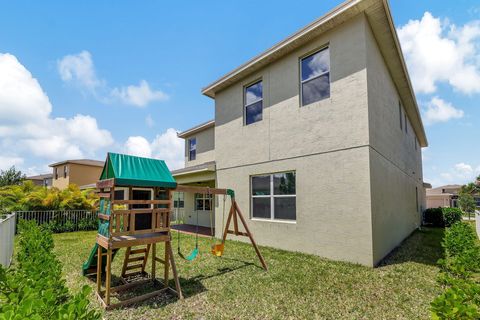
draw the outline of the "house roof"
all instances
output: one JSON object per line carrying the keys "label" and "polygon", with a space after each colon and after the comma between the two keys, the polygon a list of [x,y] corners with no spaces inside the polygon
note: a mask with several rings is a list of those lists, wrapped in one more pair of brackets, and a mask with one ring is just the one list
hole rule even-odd
{"label": "house roof", "polygon": [[31,176],[29,176],[25,179],[30,180],[42,180],[50,178],[53,178],[53,174],[51,173],[47,174],[43,174]]}
{"label": "house roof", "polygon": [[130,186],[153,187],[175,188],[177,184],[164,161],[155,159],[134,156],[122,154],[108,153],[106,161],[101,175],[100,180],[115,179],[115,186]]}
{"label": "house roof", "polygon": [[[426,194],[429,195],[454,195],[458,193],[457,191],[462,187],[462,185],[454,184],[452,185],[446,185],[434,188],[428,189],[426,190]],[[453,192],[444,192],[444,190],[456,190]]]}
{"label": "house roof", "polygon": [[193,127],[182,132],[177,133],[177,136],[180,138],[185,138],[191,135],[204,130],[215,126],[215,121],[213,120],[209,120],[209,121],[202,123]]}
{"label": "house roof", "polygon": [[51,167],[55,167],[61,165],[70,163],[83,165],[92,166],[103,167],[104,165],[104,161],[95,160],[89,159],[77,159],[73,160],[66,160],[48,165]]}
{"label": "house roof", "polygon": [[326,14],[287,38],[228,73],[202,89],[202,94],[215,99],[215,94],[284,56],[322,34],[330,30],[361,13],[365,14],[369,22],[379,47],[399,93],[406,111],[422,147],[427,147],[428,143],[413,89],[404,59],[387,0],[347,0]]}
{"label": "house roof", "polygon": [[216,164],[215,161],[211,161],[201,164],[187,167],[171,171],[171,172],[173,176],[177,176],[194,173],[202,172],[206,171],[210,171],[214,172],[216,168]]}

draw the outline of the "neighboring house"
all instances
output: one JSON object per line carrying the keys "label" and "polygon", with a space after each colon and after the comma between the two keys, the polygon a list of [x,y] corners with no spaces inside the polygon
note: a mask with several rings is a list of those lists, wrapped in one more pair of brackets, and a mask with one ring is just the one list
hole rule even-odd
{"label": "neighboring house", "polygon": [[51,174],[42,174],[40,175],[30,176],[25,179],[31,181],[35,184],[35,185],[47,187],[47,188],[52,186],[52,179],[53,175]]}
{"label": "neighboring house", "polygon": [[[201,93],[215,100],[215,119],[179,134],[185,141],[186,167],[172,172],[178,183],[199,184],[234,189],[237,202],[245,215],[249,217],[248,223],[259,244],[294,251],[300,251],[334,259],[374,266],[419,226],[425,203],[425,192],[423,181],[421,148],[427,146],[427,139],[387,1],[380,0],[351,0],[343,3],[324,16],[204,88]],[[183,204],[188,215],[193,207],[205,211],[216,207],[216,235],[220,236],[222,228],[221,202],[198,195],[195,203],[176,194],[176,204]]]}
{"label": "neighboring house", "polygon": [[98,181],[104,165],[104,161],[91,160],[87,159],[81,159],[77,160],[67,160],[48,165],[53,168],[53,175],[52,186],[61,189],[67,188],[69,184],[75,184],[81,188],[84,186],[92,184]]}
{"label": "neighboring house", "polygon": [[[426,190],[426,202],[427,208],[447,207],[459,207],[458,198],[462,185],[454,184],[456,185],[448,185],[442,186],[435,188],[431,188]],[[473,195],[477,207],[480,207],[480,195]]]}

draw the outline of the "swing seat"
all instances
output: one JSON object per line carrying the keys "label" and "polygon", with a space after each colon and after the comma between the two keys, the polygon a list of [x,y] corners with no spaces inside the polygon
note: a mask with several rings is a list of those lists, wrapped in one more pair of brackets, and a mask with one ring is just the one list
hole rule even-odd
{"label": "swing seat", "polygon": [[189,261],[193,261],[198,255],[199,253],[199,249],[197,248],[195,248],[185,259]]}
{"label": "swing seat", "polygon": [[224,249],[224,244],[222,243],[220,244],[216,244],[212,245],[212,251],[211,249],[212,254],[218,257],[221,257],[223,255]]}

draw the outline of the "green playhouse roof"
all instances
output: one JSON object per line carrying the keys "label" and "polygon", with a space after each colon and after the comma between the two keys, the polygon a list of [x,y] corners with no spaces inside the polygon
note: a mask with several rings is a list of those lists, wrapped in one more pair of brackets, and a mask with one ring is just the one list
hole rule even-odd
{"label": "green playhouse roof", "polygon": [[177,184],[164,161],[160,160],[115,153],[108,153],[103,170],[101,175],[100,180],[104,180],[114,178],[116,186],[131,186],[156,187],[175,188]]}

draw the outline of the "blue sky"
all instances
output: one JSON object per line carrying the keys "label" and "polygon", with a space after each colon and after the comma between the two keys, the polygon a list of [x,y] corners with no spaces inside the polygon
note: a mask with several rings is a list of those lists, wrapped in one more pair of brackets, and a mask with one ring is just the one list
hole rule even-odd
{"label": "blue sky", "polygon": [[[0,170],[14,164],[28,173],[40,173],[47,170],[46,164],[69,157],[103,158],[108,150],[165,158],[174,167],[181,166],[183,145],[175,137],[174,130],[182,130],[213,118],[213,100],[201,95],[201,88],[322,15],[341,2],[337,0],[296,2],[220,1],[163,2],[159,1],[3,1],[0,15],[0,82],[0,86],[13,84],[7,75],[14,74],[19,82],[10,96],[0,93]],[[390,5],[401,40],[409,47],[406,57],[417,94],[417,100],[424,115],[425,126],[430,145],[424,152],[424,179],[435,185],[467,181],[480,172],[480,152],[476,145],[478,135],[480,86],[480,49],[480,4],[476,1],[421,1],[391,0]],[[425,38],[431,41],[424,49],[418,49]],[[452,52],[462,52],[461,57],[447,55]],[[47,142],[52,135],[56,137],[53,144]],[[415,59],[426,54],[425,61]]]}

